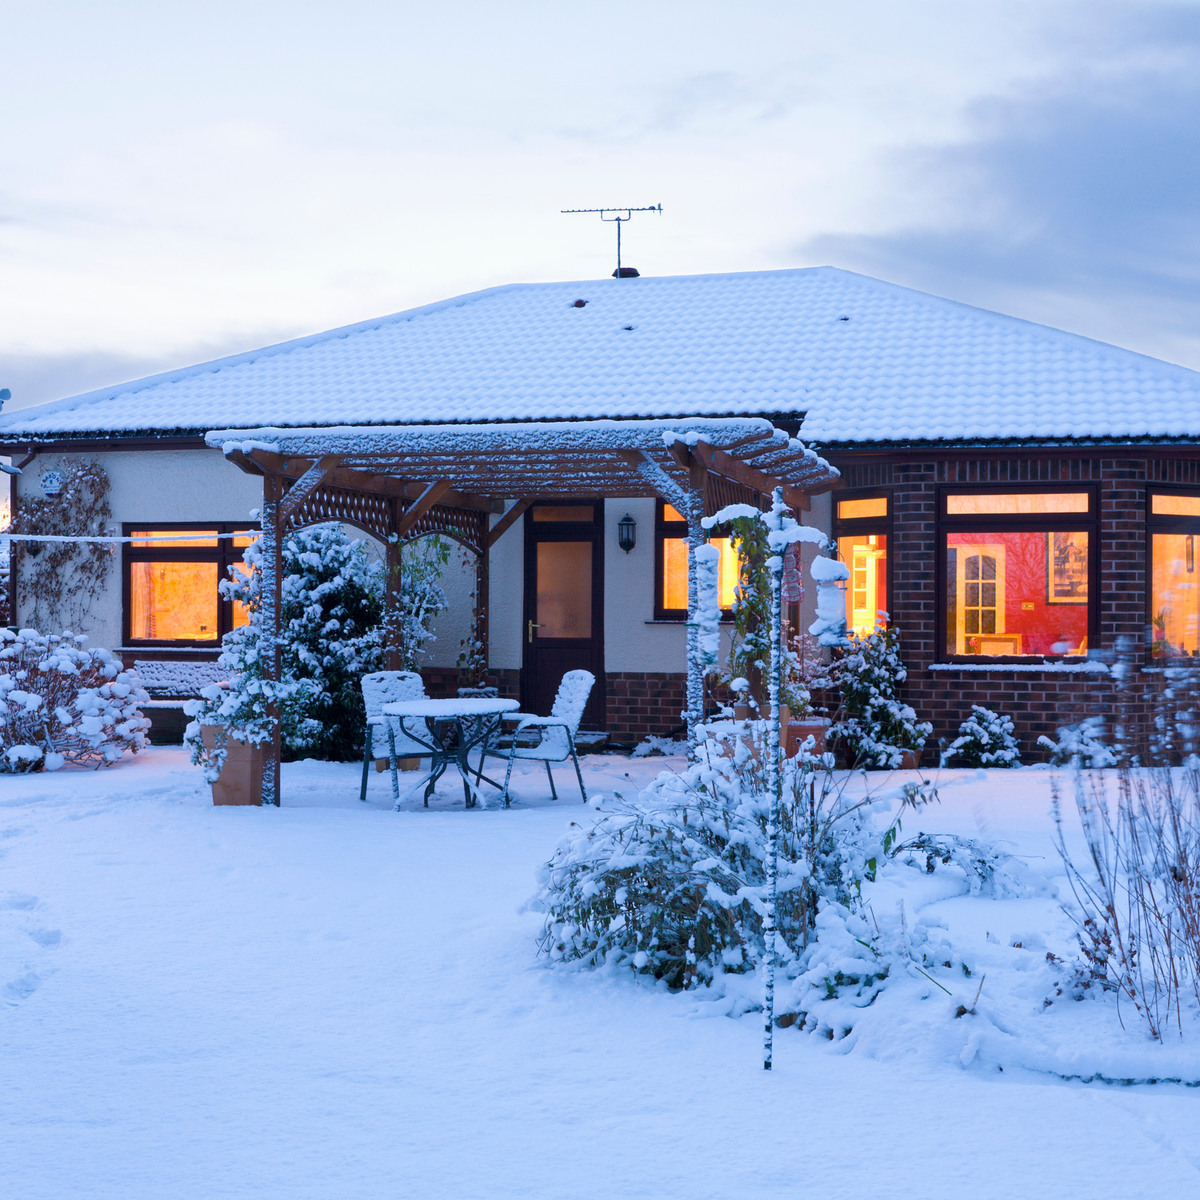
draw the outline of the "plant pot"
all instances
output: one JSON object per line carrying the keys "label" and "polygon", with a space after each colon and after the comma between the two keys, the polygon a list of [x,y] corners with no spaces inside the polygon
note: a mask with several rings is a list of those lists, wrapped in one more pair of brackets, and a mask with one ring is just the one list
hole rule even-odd
{"label": "plant pot", "polygon": [[785,752],[788,757],[794,756],[800,747],[810,735],[814,738],[813,754],[820,755],[824,753],[826,739],[831,722],[830,718],[810,717],[790,720],[786,728]]}
{"label": "plant pot", "polygon": [[[228,739],[226,757],[219,777],[211,786],[214,805],[261,805],[263,752],[260,744],[246,742],[230,735]],[[204,746],[210,751],[216,749],[219,726],[205,725],[201,729]]]}
{"label": "plant pot", "polygon": [[899,769],[908,770],[914,770],[918,768],[920,756],[919,752],[914,750],[903,750],[902,755],[901,764]]}
{"label": "plant pot", "polygon": [[[421,761],[420,757],[405,757],[397,759],[397,770],[403,772],[411,772],[419,769]],[[388,759],[375,759],[375,768],[377,773],[383,773],[390,770],[390,764]]]}
{"label": "plant pot", "polygon": [[750,709],[748,704],[733,704],[734,720],[741,721],[749,720]]}

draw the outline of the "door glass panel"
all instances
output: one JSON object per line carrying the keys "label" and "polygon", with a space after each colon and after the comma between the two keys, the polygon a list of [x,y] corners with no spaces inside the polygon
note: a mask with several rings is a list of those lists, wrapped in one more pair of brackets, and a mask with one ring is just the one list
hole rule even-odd
{"label": "door glass panel", "polygon": [[589,523],[594,520],[594,505],[546,505],[533,507],[532,518],[534,522],[584,522]]}
{"label": "door glass panel", "polygon": [[593,544],[590,540],[577,542],[538,542],[537,547],[537,632],[538,638],[590,638],[592,634],[592,556]]}
{"label": "door glass panel", "polygon": [[131,638],[138,639],[216,641],[218,636],[218,564],[212,563],[157,562],[135,562],[130,565]]}

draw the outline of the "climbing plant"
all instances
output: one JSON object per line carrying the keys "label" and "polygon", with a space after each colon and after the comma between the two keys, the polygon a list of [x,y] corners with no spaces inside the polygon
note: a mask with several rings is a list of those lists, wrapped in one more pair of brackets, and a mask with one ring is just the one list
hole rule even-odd
{"label": "climbing plant", "polygon": [[[22,625],[40,629],[76,629],[102,592],[113,564],[114,545],[94,542],[13,542],[11,552],[18,582],[14,620],[19,612]],[[62,479],[61,491],[51,497],[19,493],[11,527],[13,534],[47,534],[80,537],[107,535],[112,514],[109,501],[110,483],[105,469],[94,461],[64,461],[56,468]]]}

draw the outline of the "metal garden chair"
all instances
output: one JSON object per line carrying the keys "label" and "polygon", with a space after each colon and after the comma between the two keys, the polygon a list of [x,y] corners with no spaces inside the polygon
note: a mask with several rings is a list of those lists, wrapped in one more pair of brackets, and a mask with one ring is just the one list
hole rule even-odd
{"label": "metal garden chair", "polygon": [[[509,805],[509,788],[513,764],[517,759],[544,761],[551,788],[552,799],[558,800],[550,763],[564,762],[569,758],[574,764],[582,796],[586,804],[587,798],[574,740],[595,680],[594,674],[585,670],[573,670],[563,676],[549,716],[544,717],[516,712],[505,714],[502,721],[518,723],[512,734],[512,745],[507,751],[494,746],[485,747],[481,755],[479,770],[481,776],[485,757],[507,757],[508,763],[503,791],[504,805]],[[539,730],[539,742],[533,746],[518,746],[520,733],[534,729]]]}
{"label": "metal garden chair", "polygon": [[382,712],[382,705],[393,702],[425,699],[423,678],[417,673],[406,671],[381,671],[361,677],[361,686],[366,712],[365,746],[360,800],[365,801],[370,767],[373,756],[373,747],[379,733],[386,733],[389,747],[389,757],[394,793],[397,787],[397,758],[430,757],[429,749],[407,738],[401,733],[398,738],[394,726]]}

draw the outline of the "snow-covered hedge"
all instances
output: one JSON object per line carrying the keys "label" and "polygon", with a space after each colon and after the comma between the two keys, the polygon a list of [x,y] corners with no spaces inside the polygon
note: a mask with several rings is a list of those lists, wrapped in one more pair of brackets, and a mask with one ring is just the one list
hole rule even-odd
{"label": "snow-covered hedge", "polygon": [[150,723],[137,706],[150,699],[133,671],[124,671],[123,664],[106,649],[86,649],[83,635],[46,635],[27,629],[15,634],[0,628],[0,774],[59,769],[65,762],[98,767],[116,762],[127,750],[134,753],[144,747]]}
{"label": "snow-covered hedge", "polygon": [[1019,764],[1020,752],[1014,734],[1014,725],[1011,718],[978,705],[972,705],[972,715],[960,724],[958,737],[947,746],[944,756],[945,763],[957,762],[969,767],[990,767],[1009,768]]}

